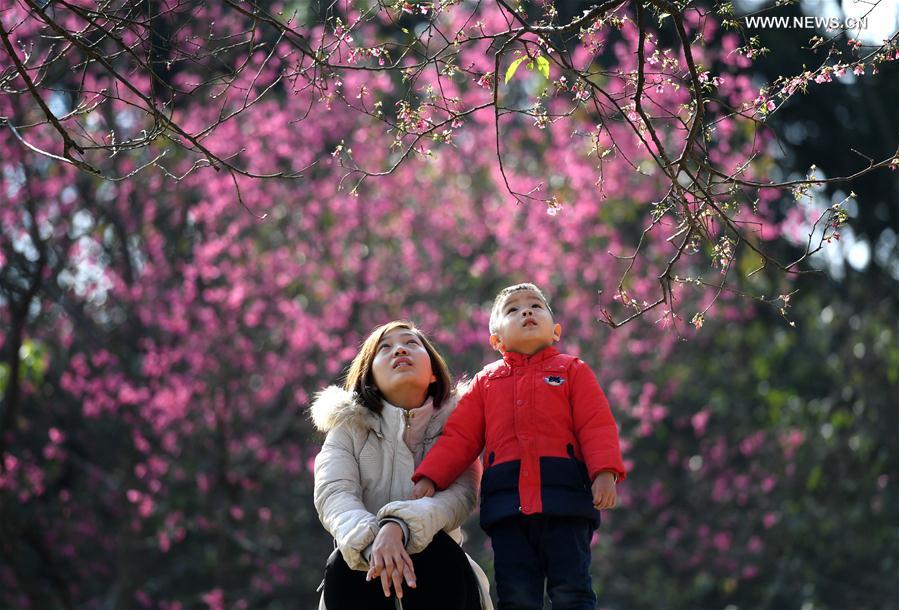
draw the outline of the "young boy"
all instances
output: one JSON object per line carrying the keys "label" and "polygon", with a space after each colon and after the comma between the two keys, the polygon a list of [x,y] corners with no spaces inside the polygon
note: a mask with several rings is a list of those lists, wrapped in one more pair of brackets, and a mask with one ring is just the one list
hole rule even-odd
{"label": "young boy", "polygon": [[504,356],[478,373],[444,428],[443,434],[415,471],[413,496],[418,499],[448,487],[485,448],[485,472],[482,479],[480,522],[492,541],[499,610],[542,610],[545,586],[555,610],[593,610],[596,602],[589,571],[592,535],[599,522],[599,511],[616,505],[616,482],[625,478],[616,425],[603,392],[589,366],[576,358],[559,352],[553,345],[562,333],[542,292],[534,284],[519,284],[503,289],[495,299],[490,319],[490,345]]}

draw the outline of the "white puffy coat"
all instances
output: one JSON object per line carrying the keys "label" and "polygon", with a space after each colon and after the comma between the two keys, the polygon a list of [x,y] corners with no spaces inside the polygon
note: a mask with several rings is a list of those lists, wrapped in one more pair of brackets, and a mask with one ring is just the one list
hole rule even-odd
{"label": "white puffy coat", "polygon": [[[369,566],[362,552],[373,542],[379,528],[378,522],[385,518],[401,519],[410,533],[405,547],[410,554],[418,553],[428,546],[436,532],[444,530],[461,544],[461,526],[476,505],[482,466],[478,459],[448,488],[429,498],[410,500],[414,467],[413,453],[404,443],[404,419],[400,409],[385,408],[380,416],[355,400],[353,394],[337,386],[331,386],[319,393],[310,408],[314,426],[327,435],[322,448],[315,461],[314,503],[320,520],[327,531],[333,536],[344,559],[352,570],[367,570]],[[456,399],[452,398],[434,413],[425,430],[423,442],[426,453],[440,435],[447,418],[455,407]],[[487,578],[480,566],[469,557],[480,588],[482,610],[492,610]],[[319,610],[325,610],[323,595]]]}

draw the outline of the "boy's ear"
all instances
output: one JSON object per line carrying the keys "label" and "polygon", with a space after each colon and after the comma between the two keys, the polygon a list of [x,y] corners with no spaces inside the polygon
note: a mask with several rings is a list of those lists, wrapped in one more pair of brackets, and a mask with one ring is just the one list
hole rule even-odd
{"label": "boy's ear", "polygon": [[502,344],[501,340],[499,336],[491,333],[489,340],[491,346],[494,350],[502,352]]}
{"label": "boy's ear", "polygon": [[556,342],[560,340],[561,334],[561,325],[557,323],[554,325],[553,334],[553,342]]}

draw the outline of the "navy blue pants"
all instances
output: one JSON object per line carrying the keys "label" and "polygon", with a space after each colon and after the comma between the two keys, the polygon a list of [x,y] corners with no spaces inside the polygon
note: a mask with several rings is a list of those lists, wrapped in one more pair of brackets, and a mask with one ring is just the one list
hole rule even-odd
{"label": "navy blue pants", "polygon": [[555,610],[594,610],[596,602],[589,570],[591,558],[590,544],[596,523],[588,519],[537,514],[517,516],[502,520],[489,530],[494,553],[495,577],[500,610],[543,610],[544,587]]}

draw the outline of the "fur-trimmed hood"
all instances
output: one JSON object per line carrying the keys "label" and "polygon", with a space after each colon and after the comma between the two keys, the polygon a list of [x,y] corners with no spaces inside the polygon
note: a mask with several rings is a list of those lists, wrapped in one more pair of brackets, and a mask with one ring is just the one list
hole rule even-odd
{"label": "fur-trimmed hood", "polygon": [[378,429],[378,415],[356,400],[355,394],[339,386],[332,385],[317,393],[310,407],[310,415],[316,429],[324,433],[343,425],[352,425],[372,429]]}

